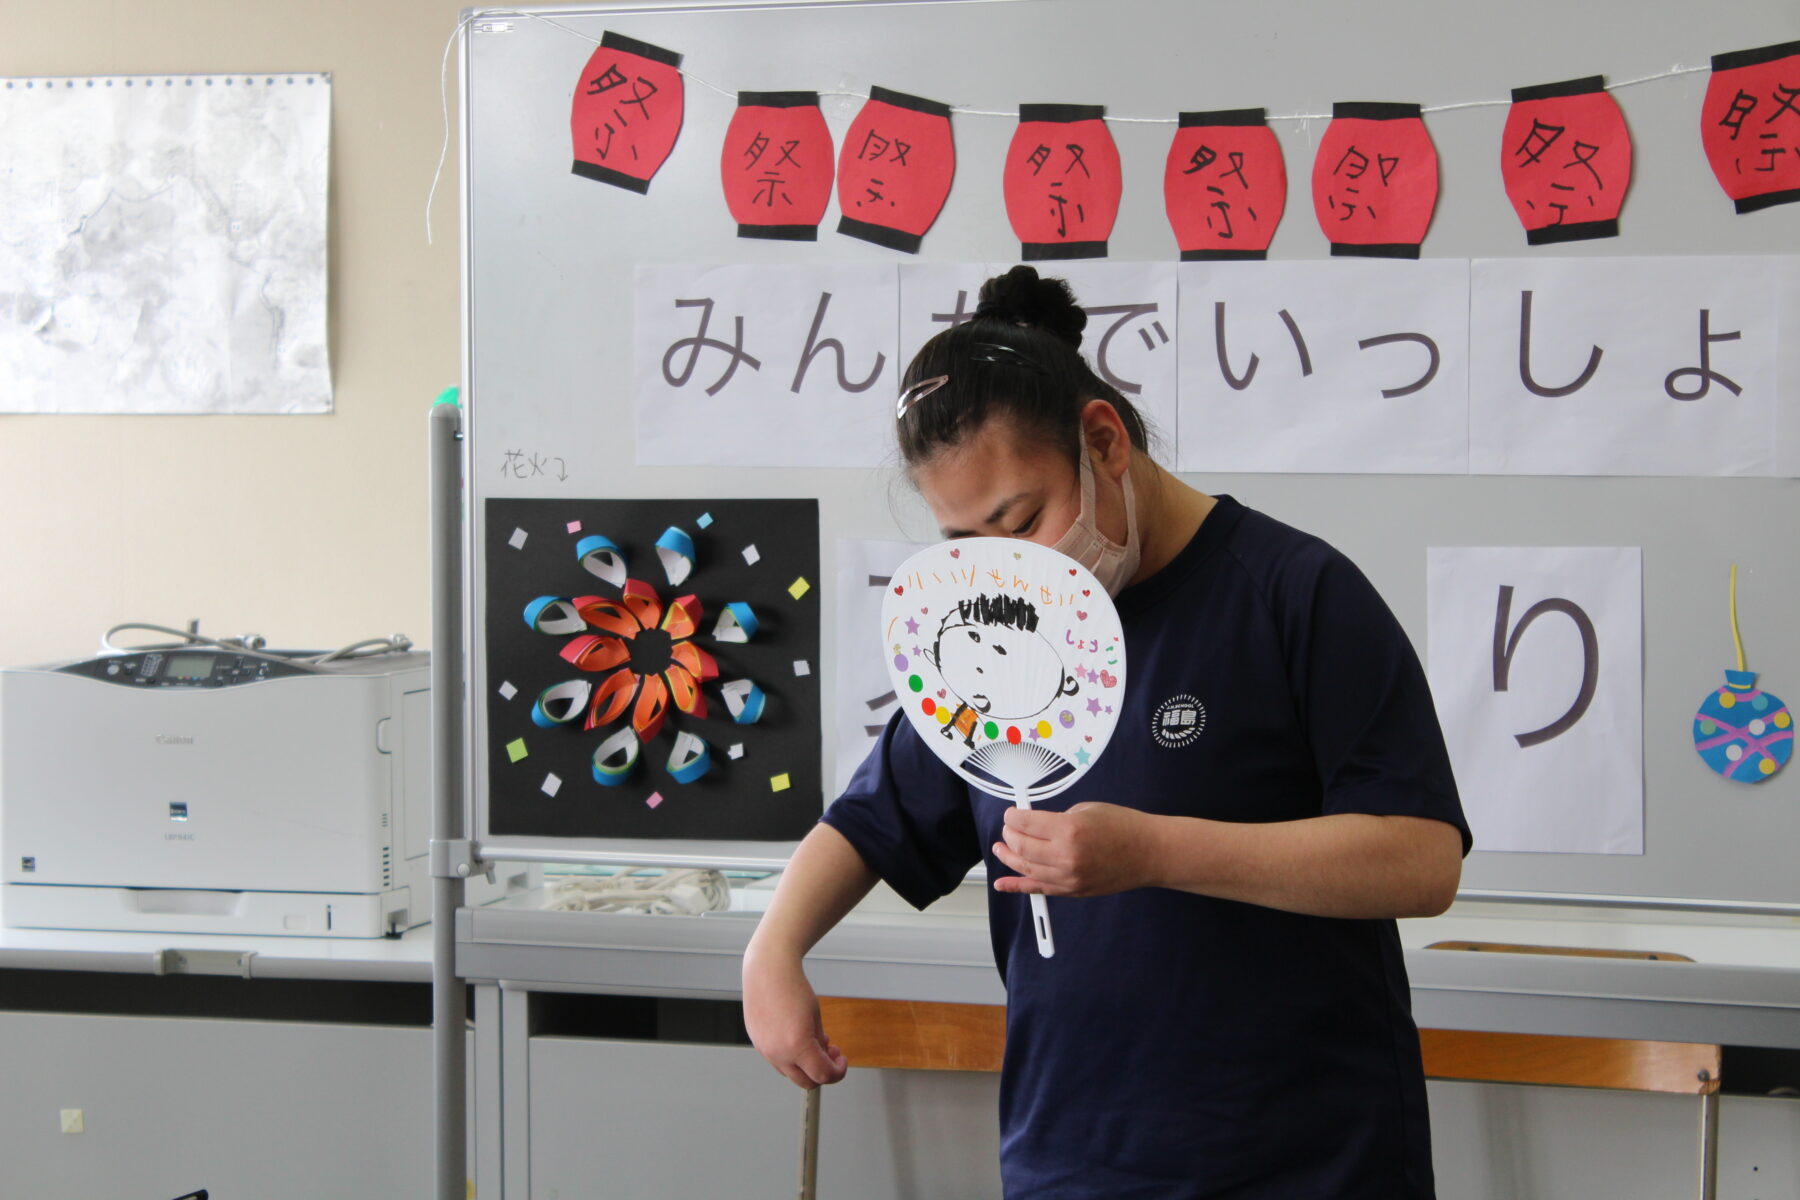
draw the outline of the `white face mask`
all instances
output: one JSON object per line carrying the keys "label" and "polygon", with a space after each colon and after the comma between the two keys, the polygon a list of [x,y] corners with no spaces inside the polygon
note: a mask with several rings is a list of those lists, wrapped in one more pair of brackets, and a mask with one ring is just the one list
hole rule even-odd
{"label": "white face mask", "polygon": [[1086,567],[1111,596],[1116,596],[1130,581],[1140,565],[1140,547],[1135,511],[1135,500],[1129,469],[1122,478],[1127,525],[1126,543],[1121,545],[1102,534],[1096,525],[1095,478],[1084,433],[1079,452],[1080,509],[1076,520],[1052,548]]}

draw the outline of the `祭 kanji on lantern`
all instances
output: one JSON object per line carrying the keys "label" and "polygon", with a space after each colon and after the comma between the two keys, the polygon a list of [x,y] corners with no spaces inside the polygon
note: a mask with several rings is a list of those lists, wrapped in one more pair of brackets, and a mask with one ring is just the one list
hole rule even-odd
{"label": "\u796d kanji on lantern", "polygon": [[1312,174],[1315,214],[1335,256],[1417,258],[1433,214],[1438,191],[1437,156],[1417,104],[1356,102],[1340,102],[1333,106],[1333,118],[1320,141]]}
{"label": "\u796d kanji on lantern", "polygon": [[1282,151],[1266,121],[1264,108],[1181,113],[1166,162],[1164,184],[1166,213],[1176,237],[1182,261],[1262,260],[1284,212],[1287,181]]}
{"label": "\u796d kanji on lantern", "polygon": [[1713,56],[1710,81],[1702,104],[1701,129],[1703,147],[1716,178],[1740,214],[1800,200],[1800,41]]}
{"label": "\u796d kanji on lantern", "polygon": [[1123,189],[1119,152],[1105,123],[1103,106],[1060,104],[1027,104],[1019,106],[1019,125],[1010,144],[1002,173],[1007,216],[1022,245],[1021,258],[1026,261],[1104,257]]}
{"label": "\u796d kanji on lantern", "polygon": [[872,87],[869,98],[851,125],[840,151],[837,173],[840,219],[837,232],[908,253],[918,253],[923,237],[937,219],[948,196],[955,171],[955,150],[948,105],[879,87]]}
{"label": "\u796d kanji on lantern", "polygon": [[647,193],[651,179],[673,150],[684,120],[684,94],[680,54],[608,30],[586,64],[574,92],[571,110],[574,174],[642,194]]}
{"label": "\u796d kanji on lantern", "polygon": [[738,236],[748,238],[814,241],[830,198],[834,174],[834,146],[820,108],[817,91],[786,92],[739,92],[739,103],[727,130],[721,157],[722,184],[729,211],[738,224]]}
{"label": "\u796d kanji on lantern", "polygon": [[1501,167],[1506,191],[1532,246],[1619,235],[1618,217],[1631,177],[1632,146],[1621,108],[1597,76],[1512,90],[1512,106],[1502,134]]}

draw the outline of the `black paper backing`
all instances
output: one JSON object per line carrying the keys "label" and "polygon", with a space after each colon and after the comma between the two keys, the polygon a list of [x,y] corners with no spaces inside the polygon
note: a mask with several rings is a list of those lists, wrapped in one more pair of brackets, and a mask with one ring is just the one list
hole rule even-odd
{"label": "black paper backing", "polygon": [[[818,501],[745,499],[561,500],[487,498],[485,634],[489,825],[490,834],[609,839],[661,838],[787,841],[803,836],[822,812],[820,614]],[[650,583],[665,606],[678,595],[695,594],[705,610],[695,642],[718,660],[720,679],[704,685],[709,713],[702,721],[671,707],[662,732],[644,746],[633,774],[621,786],[603,787],[591,775],[591,753],[620,724],[584,733],[581,720],[542,730],[529,717],[539,692],[572,677],[602,681],[607,673],[582,673],[557,654],[572,635],[539,634],[526,625],[522,612],[536,596],[619,595],[617,589],[583,569],[574,551],[577,541],[597,533],[625,551],[630,577]],[[685,786],[669,776],[665,764],[678,731],[689,730],[709,742],[712,764],[709,774]],[[656,539],[672,524],[685,530],[695,542],[695,570],[680,587],[670,587],[655,548]],[[767,694],[766,714],[754,725],[735,724],[718,692],[718,682],[744,677],[754,680]],[[759,630],[747,644],[717,643],[710,635],[720,610],[730,601],[747,601],[758,618]],[[505,747],[518,737],[525,740],[528,756],[513,764]],[[554,798],[541,791],[548,772],[563,781]],[[787,590],[801,576],[812,586],[798,601]],[[769,780],[785,772],[792,786],[775,793]],[[741,550],[754,543],[761,558],[747,565]],[[508,544],[517,528],[528,534],[521,550]],[[498,693],[503,681],[518,689],[510,701]],[[794,660],[806,660],[811,673],[796,677]],[[727,749],[742,742],[745,755],[734,762]],[[644,802],[655,791],[664,799],[654,810]],[[713,524],[703,529],[696,519],[709,512]]]}

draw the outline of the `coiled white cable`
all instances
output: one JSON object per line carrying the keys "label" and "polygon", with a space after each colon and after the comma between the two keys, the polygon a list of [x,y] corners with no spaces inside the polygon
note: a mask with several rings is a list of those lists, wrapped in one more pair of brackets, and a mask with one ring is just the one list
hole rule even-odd
{"label": "coiled white cable", "polygon": [[683,869],[646,873],[637,871],[608,876],[571,876],[550,881],[546,887],[551,897],[544,907],[550,911],[603,912],[635,912],[668,915],[693,915],[724,910],[730,907],[730,887],[723,873],[710,869]]}

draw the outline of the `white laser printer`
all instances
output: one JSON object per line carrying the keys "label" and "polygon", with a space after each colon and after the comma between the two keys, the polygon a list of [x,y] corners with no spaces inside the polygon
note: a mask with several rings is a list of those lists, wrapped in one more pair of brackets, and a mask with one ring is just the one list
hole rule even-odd
{"label": "white laser printer", "polygon": [[[238,653],[236,646],[184,646],[110,653],[82,662],[0,670],[0,852],[4,857],[4,923],[17,927],[362,937],[396,933],[429,920],[430,754],[429,655],[388,653],[317,663],[275,652]],[[482,904],[529,885],[528,867],[512,878],[468,880],[468,904]]]}

